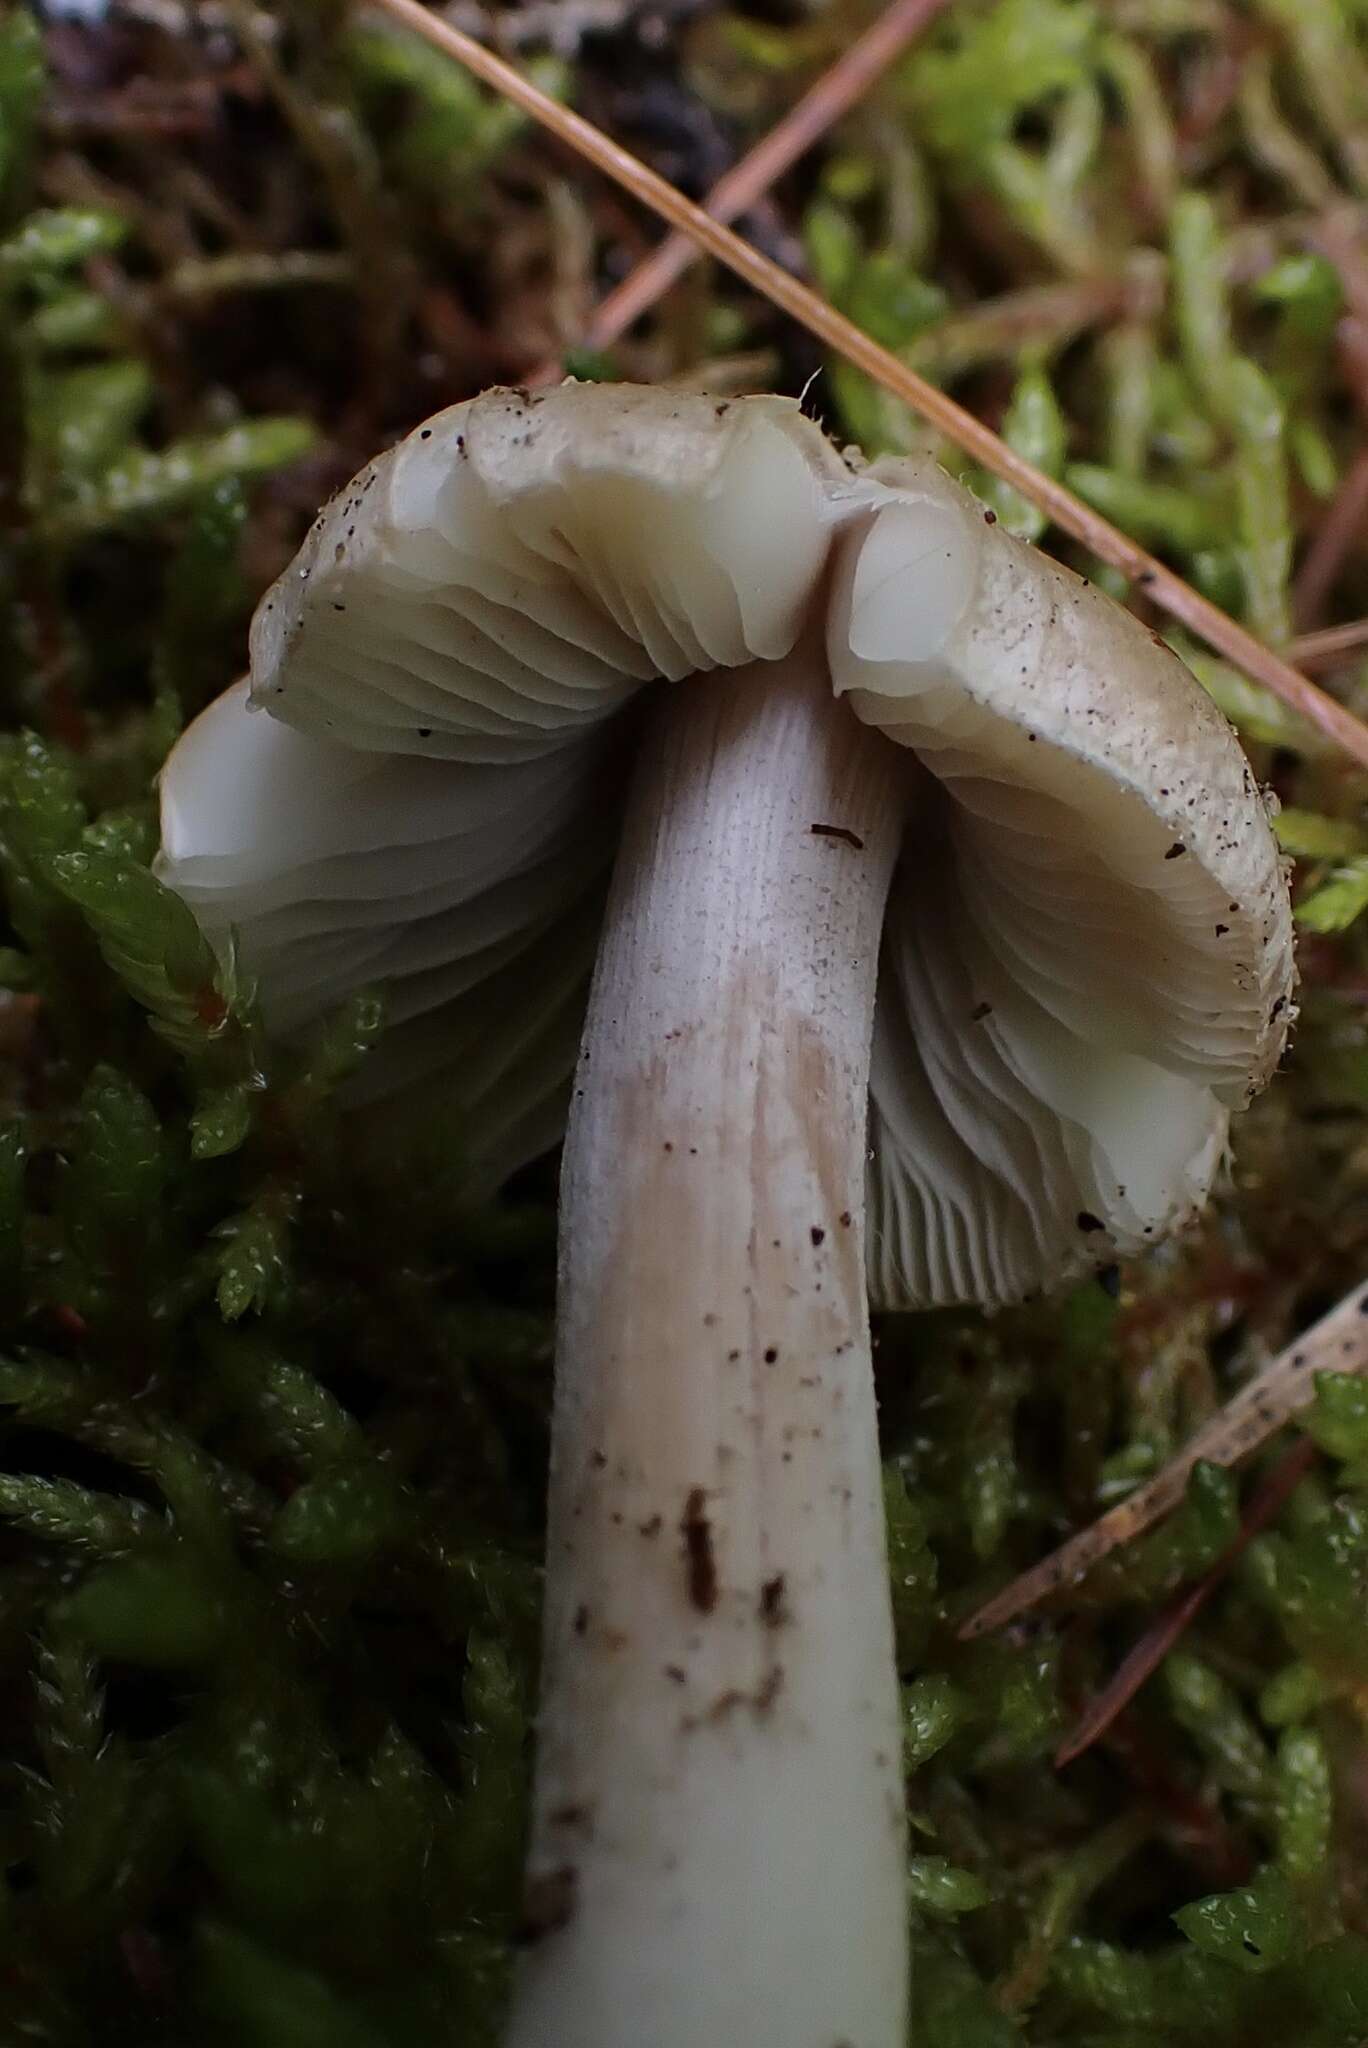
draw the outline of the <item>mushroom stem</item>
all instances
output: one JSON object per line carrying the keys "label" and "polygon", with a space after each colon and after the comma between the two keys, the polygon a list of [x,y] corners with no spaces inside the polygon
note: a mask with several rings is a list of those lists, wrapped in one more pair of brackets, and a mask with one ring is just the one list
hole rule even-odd
{"label": "mushroom stem", "polygon": [[906,2037],[906,1907],[899,1711],[889,1604],[863,1246],[868,1071],[880,924],[902,826],[897,750],[834,699],[819,647],[804,645],[784,662],[685,683],[665,699],[639,759],[591,997],[566,1147],[543,1695],[525,1957],[515,1998],[512,2048],[900,2048]]}

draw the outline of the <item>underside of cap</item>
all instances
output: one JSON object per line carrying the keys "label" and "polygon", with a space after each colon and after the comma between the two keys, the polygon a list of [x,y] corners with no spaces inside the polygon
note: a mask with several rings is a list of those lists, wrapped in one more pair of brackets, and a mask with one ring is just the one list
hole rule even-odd
{"label": "underside of cap", "polygon": [[569,385],[544,394],[497,390],[443,412],[372,465],[321,514],[299,558],[262,601],[252,633],[252,696],[288,724],[360,749],[469,761],[513,761],[545,754],[604,721],[646,681],[783,656],[801,631],[829,542],[833,486],[847,474],[835,452],[793,402],[770,397],[733,401],[633,387]]}
{"label": "underside of cap", "polygon": [[869,1249],[872,1294],[883,1306],[1008,1302],[1153,1243],[1202,1203],[1225,1153],[1228,1116],[1272,1074],[1291,1018],[1291,928],[1285,877],[1263,804],[1233,733],[1175,654],[1100,592],[995,526],[971,496],[928,462],[850,468],[790,402],[573,385],[540,398],[495,392],[438,416],[367,470],[328,509],[258,612],[253,631],[252,716],[241,685],[190,728],[163,775],[163,872],[216,938],[234,928],[274,1030],[295,1035],[358,985],[385,985],[393,1024],[356,1088],[371,1099],[450,1086],[465,1111],[480,1184],[489,1185],[559,1134],[641,691],[709,668],[784,658],[803,633],[823,632],[833,690],[905,755],[910,823],[888,910],[873,1037]]}
{"label": "underside of cap", "polygon": [[890,900],[871,1082],[871,1266],[877,1296],[888,1305],[1010,1301],[1157,1241],[1201,1205],[1224,1155],[1228,1115],[1265,1083],[1280,1056],[1291,1012],[1292,938],[1285,877],[1262,801],[1234,735],[1173,652],[1095,588],[992,523],[973,499],[930,464],[882,463],[868,474],[872,504],[838,539],[827,638],[834,688],[929,771]]}
{"label": "underside of cap", "polygon": [[463,1113],[471,1190],[491,1187],[556,1140],[592,966],[623,777],[613,733],[591,734],[542,759],[495,766],[364,753],[309,737],[250,711],[245,680],[216,700],[186,732],[162,777],[162,845],[157,872],[186,900],[211,942],[235,941],[242,967],[257,985],[266,1029],[281,1039],[295,1038],[360,987],[385,990],[387,1030],[348,1093],[354,1104],[442,1089]]}

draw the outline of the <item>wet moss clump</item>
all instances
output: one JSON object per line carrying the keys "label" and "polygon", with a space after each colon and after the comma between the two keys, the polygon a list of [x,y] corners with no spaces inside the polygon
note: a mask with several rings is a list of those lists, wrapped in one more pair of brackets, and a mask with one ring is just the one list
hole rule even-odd
{"label": "wet moss clump", "polygon": [[[433,1101],[402,1160],[358,1159],[335,1095],[384,1031],[383,998],[366,992],[288,1056],[264,1041],[250,988],[154,880],[154,772],[179,728],[241,669],[249,608],[328,491],[424,412],[569,349],[635,233],[613,198],[433,56],[340,5],[169,5],[76,20],[0,14],[0,2035],[0,2044],[380,2048],[493,2043],[515,1946],[536,1653],[554,1282],[554,1161],[478,1209],[463,1194],[460,1120]],[[1149,1261],[1011,1315],[887,1318],[877,1349],[911,1834],[916,2048],[1358,2047],[1368,2029],[1368,1394],[1357,1378],[1326,1375],[1301,1433],[1308,1464],[1288,1499],[1100,1741],[1062,1771],[1054,1750],[1169,1596],[1225,1557],[1281,1439],[1244,1476],[1198,1467],[1179,1513],[1026,1623],[964,1645],[956,1625],[994,1588],[1146,1477],[1277,1348],[1368,1268],[1368,784],[1307,727],[1237,673],[1179,641],[1280,798],[1302,929],[1302,1021],[1284,1074],[1241,1126],[1230,1180],[1202,1229]],[[1350,510],[1368,410],[1368,17],[1356,0],[961,0],[782,188],[752,224],[860,322],[1271,640],[1368,614],[1368,566]],[[699,189],[816,76],[863,18],[845,3],[659,15],[559,2],[506,25],[545,79],[691,189]],[[806,341],[716,273],[695,270],[643,330],[580,372],[797,389],[817,363]],[[809,401],[871,451],[930,445],[907,411],[836,363]],[[940,450],[1009,524],[1109,580],[1022,500]],[[1352,649],[1322,673],[1354,710],[1368,711],[1368,669]]]}

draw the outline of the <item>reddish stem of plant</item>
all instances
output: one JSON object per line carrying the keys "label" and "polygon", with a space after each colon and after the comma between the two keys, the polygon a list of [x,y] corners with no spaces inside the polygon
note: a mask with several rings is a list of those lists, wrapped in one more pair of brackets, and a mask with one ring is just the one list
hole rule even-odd
{"label": "reddish stem of plant", "polygon": [[1290,644],[1289,653],[1299,666],[1329,665],[1368,652],[1368,619],[1360,618],[1331,627],[1303,634]]}
{"label": "reddish stem of plant", "polygon": [[[711,188],[702,205],[719,222],[729,223],[754,207],[773,184],[858,102],[893,61],[947,4],[949,0],[895,0],[810,88],[780,121]],[[605,350],[656,304],[702,253],[691,235],[675,230],[613,289],[595,309],[581,344],[591,350]],[[535,386],[556,382],[564,372],[559,359],[543,363],[528,381]]]}
{"label": "reddish stem of plant", "polygon": [[1346,473],[1308,549],[1296,579],[1293,595],[1294,611],[1298,622],[1307,632],[1319,622],[1332,591],[1355,544],[1368,538],[1368,447],[1363,448]]}
{"label": "reddish stem of plant", "polygon": [[1058,1769],[1077,1759],[1105,1733],[1167,1656],[1257,1535],[1269,1526],[1320,1454],[1313,1442],[1303,1439],[1280,1458],[1256,1491],[1238,1534],[1208,1573],[1192,1587],[1176,1596],[1146,1631],[1058,1749],[1054,1761]]}

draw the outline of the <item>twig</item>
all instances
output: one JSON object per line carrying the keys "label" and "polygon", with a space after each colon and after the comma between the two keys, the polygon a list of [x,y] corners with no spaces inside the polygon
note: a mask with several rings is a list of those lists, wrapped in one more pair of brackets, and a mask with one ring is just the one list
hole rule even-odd
{"label": "twig", "polygon": [[224,90],[240,86],[243,78],[251,75],[244,70],[232,78],[197,79],[154,84],[140,79],[124,89],[85,99],[55,93],[43,117],[48,132],[63,141],[91,136],[124,135],[163,138],[204,136],[221,118],[220,97]]}
{"label": "twig", "polygon": [[[752,149],[719,179],[702,202],[708,214],[724,224],[747,212],[794,163],[865,94],[879,76],[949,1],[945,0],[895,0]],[[643,316],[702,254],[692,235],[675,229],[612,290],[596,309],[583,336],[583,345],[592,350],[606,349]],[[555,382],[563,372],[560,361],[543,364],[530,380],[534,385]]]}
{"label": "twig", "polygon": [[685,232],[752,287],[908,405],[985,468],[1028,498],[1063,530],[1143,590],[1150,599],[1338,743],[1354,759],[1368,768],[1368,727],[1135,542],[1108,523],[1059,482],[1040,472],[952,399],[923,380],[800,281],[783,271],[583,118],[555,101],[502,59],[436,18],[417,0],[375,0],[380,7],[460,63],[668,221]]}
{"label": "twig", "polygon": [[1140,1796],[1163,1817],[1166,1841],[1200,1873],[1208,1890],[1229,1890],[1248,1882],[1255,1865],[1253,1850],[1242,1830],[1238,1832],[1221,1808],[1204,1797],[1201,1788],[1181,1778],[1171,1754],[1156,1737],[1157,1732],[1133,1712],[1123,1712],[1101,1738],[1109,1755]]}
{"label": "twig", "polygon": [[1284,183],[1299,202],[1321,210],[1332,207],[1337,196],[1335,182],[1315,151],[1296,134],[1278,107],[1274,87],[1273,52],[1266,48],[1256,50],[1245,64],[1237,97],[1244,139],[1252,155]]}
{"label": "twig", "polygon": [[398,346],[405,311],[412,300],[414,282],[408,261],[394,243],[389,217],[366,177],[356,151],[355,132],[330,109],[314,104],[290,73],[276,47],[271,18],[249,0],[220,0],[246,61],[259,76],[300,149],[314,167],[324,187],[333,215],[354,255],[364,314],[363,351],[370,388],[383,389]]}
{"label": "twig", "polygon": [[1039,1999],[1059,1947],[1074,1930],[1090,1898],[1145,1844],[1154,1831],[1155,1816],[1143,1806],[1117,1817],[1064,1858],[1040,1892],[1029,1919],[1026,1938],[994,1991],[994,2003],[1003,2011],[1013,2015],[1028,2010]]}
{"label": "twig", "polygon": [[1268,1366],[1211,1418],[1161,1471],[1108,1512],[1005,1587],[959,1627],[962,1640],[977,1637],[999,1627],[1049,1595],[1077,1584],[1105,1555],[1134,1540],[1182,1500],[1192,1468],[1200,1461],[1229,1467],[1259,1448],[1273,1433],[1314,1398],[1314,1376],[1317,1371],[1363,1372],[1368,1369],[1368,1284],[1364,1282],[1274,1358]]}
{"label": "twig", "polygon": [[355,265],[346,254],[301,250],[273,252],[235,252],[181,264],[167,274],[156,288],[156,296],[190,302],[242,291],[285,289],[303,286],[347,286],[355,281]]}
{"label": "twig", "polygon": [[1301,635],[1290,644],[1288,651],[1290,657],[1301,667],[1328,665],[1368,650],[1368,619],[1360,618],[1342,624]]}
{"label": "twig", "polygon": [[1218,10],[1220,40],[1205,62],[1193,65],[1192,86],[1176,123],[1181,167],[1188,173],[1200,167],[1205,146],[1239,98],[1244,52],[1232,44],[1232,21],[1227,9]]}
{"label": "twig", "polygon": [[1054,1762],[1059,1769],[1078,1758],[1108,1730],[1169,1653],[1254,1539],[1269,1526],[1319,1455],[1316,1445],[1304,1440],[1288,1449],[1262,1481],[1243,1519],[1240,1532],[1202,1579],[1174,1598],[1141,1637],[1056,1751]]}
{"label": "twig", "polygon": [[904,360],[919,374],[946,384],[987,363],[1011,357],[1029,345],[1052,351],[1063,347],[1088,328],[1109,320],[1145,318],[1155,312],[1164,292],[1163,278],[1148,263],[1120,276],[1077,279],[1018,288],[941,318],[905,346]]}

